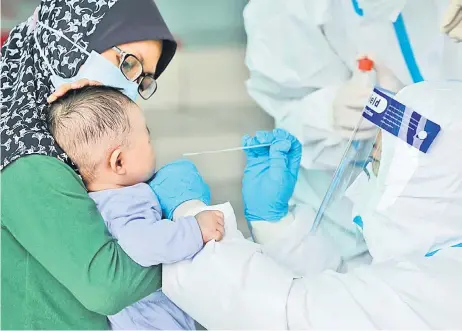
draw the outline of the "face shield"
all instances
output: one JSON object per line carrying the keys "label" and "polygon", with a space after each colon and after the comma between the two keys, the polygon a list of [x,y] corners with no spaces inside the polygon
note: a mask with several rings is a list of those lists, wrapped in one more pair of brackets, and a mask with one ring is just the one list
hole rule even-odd
{"label": "face shield", "polygon": [[388,259],[400,255],[413,252],[424,255],[462,242],[462,197],[462,148],[458,147],[462,130],[462,82],[429,83],[425,82],[412,85],[404,89],[394,97],[391,93],[375,88],[364,110],[361,121],[368,120],[377,125],[377,133],[373,139],[360,141],[353,135],[324,198],[312,228],[313,233],[317,230],[323,219],[337,207],[342,198],[346,196],[352,203],[351,221],[357,225],[359,235],[363,235],[371,254],[375,261]]}

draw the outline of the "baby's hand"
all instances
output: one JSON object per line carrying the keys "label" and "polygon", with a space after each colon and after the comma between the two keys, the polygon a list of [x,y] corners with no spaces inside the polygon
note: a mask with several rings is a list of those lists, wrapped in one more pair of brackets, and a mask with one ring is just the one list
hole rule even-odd
{"label": "baby's hand", "polygon": [[220,241],[223,237],[224,233],[224,216],[221,211],[211,210],[213,211],[207,210],[208,211],[203,211],[197,214],[195,217],[199,225],[202,234],[203,242],[206,243],[212,240]]}

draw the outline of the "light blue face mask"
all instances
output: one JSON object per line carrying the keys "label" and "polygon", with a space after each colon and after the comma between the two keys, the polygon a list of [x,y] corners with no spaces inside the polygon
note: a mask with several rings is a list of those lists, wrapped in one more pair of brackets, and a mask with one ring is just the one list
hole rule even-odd
{"label": "light blue face mask", "polygon": [[120,70],[120,69],[97,52],[93,51],[89,52],[65,36],[61,31],[53,29],[40,22],[36,22],[42,27],[62,37],[72,44],[84,53],[88,55],[87,59],[75,76],[70,78],[64,78],[56,74],[49,61],[45,56],[37,38],[37,30],[34,31],[34,36],[41,55],[52,74],[50,79],[55,89],[66,83],[72,83],[84,78],[87,79],[99,82],[104,85],[113,87],[118,89],[133,101],[135,101],[138,95],[138,84],[127,79]]}

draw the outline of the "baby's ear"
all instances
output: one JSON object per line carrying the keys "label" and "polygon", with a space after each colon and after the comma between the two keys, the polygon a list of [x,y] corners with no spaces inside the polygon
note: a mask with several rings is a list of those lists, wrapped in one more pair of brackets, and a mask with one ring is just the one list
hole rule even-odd
{"label": "baby's ear", "polygon": [[109,165],[111,169],[115,174],[120,175],[124,175],[126,174],[125,163],[123,158],[123,154],[120,148],[115,148],[110,155],[109,161]]}

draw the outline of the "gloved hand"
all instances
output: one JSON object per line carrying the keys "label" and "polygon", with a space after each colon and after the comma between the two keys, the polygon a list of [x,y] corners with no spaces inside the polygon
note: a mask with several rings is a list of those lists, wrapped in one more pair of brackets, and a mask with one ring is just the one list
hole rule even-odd
{"label": "gloved hand", "polygon": [[200,200],[206,204],[210,204],[210,189],[199,173],[196,167],[191,161],[185,159],[181,159],[166,165],[156,172],[155,177],[148,183],[158,198],[162,211],[164,217],[168,219],[172,219],[174,210],[181,204],[190,200]]}
{"label": "gloved hand", "polygon": [[264,131],[257,132],[255,137],[243,136],[243,146],[251,146],[260,144],[271,143],[271,146],[245,150],[247,160],[243,178],[243,186],[242,190],[245,216],[248,221],[277,221],[283,218],[288,213],[288,202],[293,193],[298,174],[301,159],[302,147],[299,141],[293,136],[284,130],[275,128],[272,132]]}
{"label": "gloved hand", "polygon": [[[376,77],[367,76],[368,73],[355,72],[350,80],[345,83],[339,90],[333,103],[334,127],[343,137],[349,139],[353,133],[360,120],[361,121],[355,136],[356,140],[366,140],[374,137],[377,133],[377,127],[372,123],[362,118],[362,114],[363,110],[366,105],[374,87],[373,84],[378,86],[391,92],[396,93],[404,87],[402,83],[387,66],[383,65],[373,54],[363,54],[358,57],[358,60],[366,57],[373,61],[374,65],[373,70],[368,74]],[[375,80],[371,82],[371,77]]]}
{"label": "gloved hand", "polygon": [[373,86],[364,84],[353,76],[350,80],[345,83],[339,90],[333,102],[333,115],[334,127],[341,136],[347,139],[351,137],[360,120],[361,122],[355,137],[359,140],[364,140],[369,139],[375,136],[377,127],[372,123],[362,118],[362,112],[373,90]]}
{"label": "gloved hand", "polygon": [[449,37],[458,41],[462,41],[462,0],[451,0],[450,4],[443,18],[441,28],[443,32],[449,36]]}

